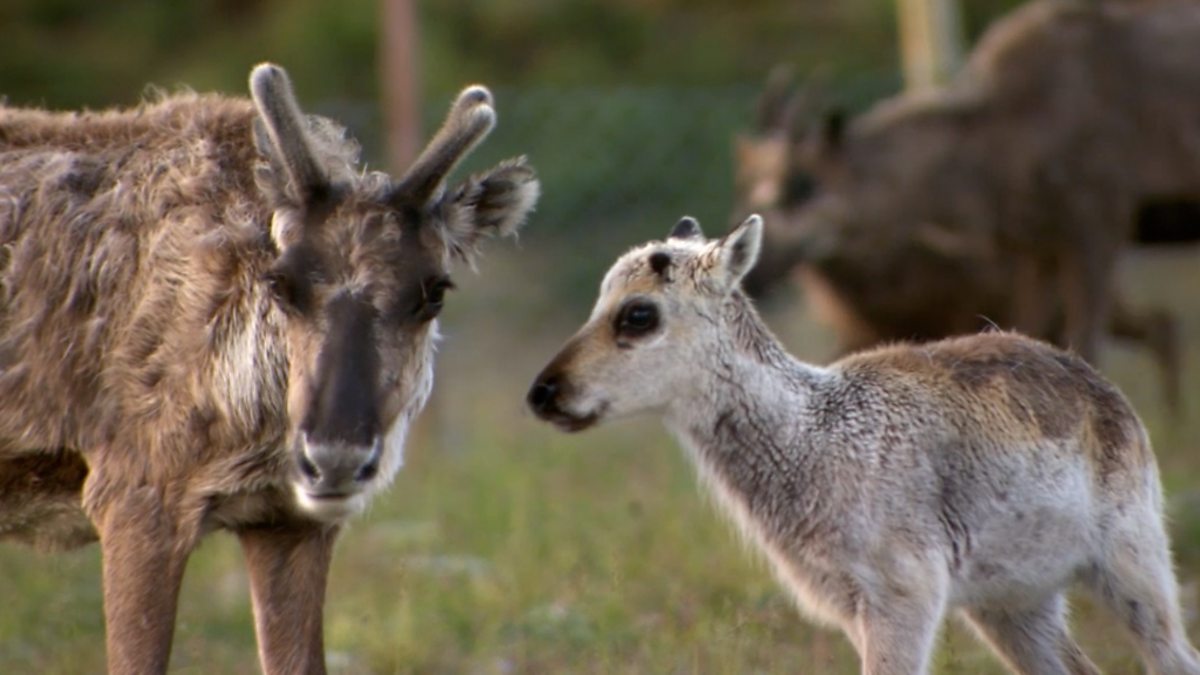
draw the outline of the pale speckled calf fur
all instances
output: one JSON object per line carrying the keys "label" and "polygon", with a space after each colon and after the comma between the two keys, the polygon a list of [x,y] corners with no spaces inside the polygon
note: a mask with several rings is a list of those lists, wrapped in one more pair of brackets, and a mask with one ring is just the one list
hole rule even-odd
{"label": "pale speckled calf fur", "polygon": [[1041,674],[1098,672],[1068,634],[1065,589],[1078,581],[1122,622],[1154,673],[1200,673],[1200,660],[1184,633],[1164,523],[1159,478],[1146,431],[1122,394],[1077,356],[1011,333],[986,333],[919,345],[895,345],[855,354],[824,368],[804,363],[785,353],[738,286],[758,255],[763,222],[754,215],[720,240],[706,240],[694,219],[683,218],[667,239],[637,247],[620,258],[604,278],[592,316],[536,379],[527,399],[537,414],[567,430],[579,430],[605,420],[642,412],[658,413],[686,450],[723,510],[769,561],[777,577],[808,615],[841,628],[859,653],[866,675],[926,673],[940,620],[955,610],[1015,673]]}

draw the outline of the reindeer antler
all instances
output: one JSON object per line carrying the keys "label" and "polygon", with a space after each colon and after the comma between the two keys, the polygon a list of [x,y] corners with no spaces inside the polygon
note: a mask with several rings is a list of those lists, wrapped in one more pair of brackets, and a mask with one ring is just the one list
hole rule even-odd
{"label": "reindeer antler", "polygon": [[483,85],[472,85],[461,92],[452,106],[444,123],[398,184],[397,193],[418,203],[426,203],[438,193],[446,177],[466,154],[491,131],[495,121],[491,92]]}
{"label": "reindeer antler", "polygon": [[249,82],[251,94],[268,137],[302,204],[310,204],[322,198],[328,190],[329,178],[316,159],[304,130],[305,119],[298,105],[287,73],[279,66],[267,62],[255,67],[250,75]]}

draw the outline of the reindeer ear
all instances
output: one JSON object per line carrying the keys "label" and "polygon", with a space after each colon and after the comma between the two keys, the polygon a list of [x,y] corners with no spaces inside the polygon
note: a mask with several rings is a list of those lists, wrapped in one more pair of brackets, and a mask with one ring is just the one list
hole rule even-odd
{"label": "reindeer ear", "polygon": [[750,216],[726,235],[715,243],[716,264],[714,266],[714,275],[725,292],[730,292],[739,285],[743,277],[753,268],[761,249],[763,222],[759,215],[755,214]]}
{"label": "reindeer ear", "polygon": [[818,119],[807,124],[802,132],[798,131],[793,135],[792,144],[793,157],[799,160],[804,166],[815,167],[840,161],[844,154],[847,129],[849,122],[846,111],[839,107],[827,110]]}
{"label": "reindeer ear", "polygon": [[540,195],[540,185],[535,172],[523,157],[506,161],[483,173],[471,176],[448,197],[446,207],[449,213],[447,230],[454,249],[467,258],[483,235],[514,235],[534,208]]}
{"label": "reindeer ear", "polygon": [[770,71],[763,90],[756,101],[755,110],[754,131],[759,134],[765,134],[784,128],[789,101],[794,84],[795,73],[791,64],[776,64]]}

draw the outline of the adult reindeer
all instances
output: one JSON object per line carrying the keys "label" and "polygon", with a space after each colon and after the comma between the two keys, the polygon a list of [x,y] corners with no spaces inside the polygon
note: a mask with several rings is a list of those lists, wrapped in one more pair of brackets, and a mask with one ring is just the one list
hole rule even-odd
{"label": "adult reindeer", "polygon": [[125,111],[79,114],[0,108],[0,535],[54,549],[100,539],[109,672],[158,673],[167,668],[181,577],[189,554],[206,532],[222,528],[238,535],[249,570],[261,666],[268,673],[323,673],[322,607],[332,547],[341,523],[387,486],[401,465],[405,432],[430,393],[436,324],[453,259],[470,258],[481,235],[512,233],[537,201],[539,183],[523,159],[508,161],[447,190],[446,175],[495,124],[491,95],[480,85],[462,91],[432,142],[399,180],[358,168],[358,147],[334,122],[301,114],[284,70],[264,63],[249,76],[253,101],[187,93]]}
{"label": "adult reindeer", "polygon": [[1182,243],[1200,236],[1200,228],[1185,226],[1200,200],[1200,67],[1200,4],[1184,1],[1074,3],[1042,0],[1028,3],[988,28],[960,78],[938,93],[898,95],[849,120],[830,114],[822,124],[815,119],[825,103],[809,88],[790,98],[782,77],[773,77],[761,100],[756,138],[738,140],[739,216],[770,208],[785,216],[768,219],[763,263],[747,279],[748,290],[764,290],[800,265],[810,297],[818,297],[846,350],[895,339],[933,338],[976,329],[990,321],[1068,346],[1094,361],[1104,332],[1141,342],[1151,350],[1163,368],[1169,398],[1178,396],[1179,357],[1174,317],[1163,309],[1135,307],[1120,298],[1112,275],[1119,254],[1130,243]]}

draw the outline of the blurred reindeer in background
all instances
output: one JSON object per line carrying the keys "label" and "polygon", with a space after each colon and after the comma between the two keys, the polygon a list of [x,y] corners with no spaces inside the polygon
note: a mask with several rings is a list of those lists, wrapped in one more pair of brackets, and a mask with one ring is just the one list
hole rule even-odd
{"label": "blurred reindeer in background", "polygon": [[1112,279],[1118,254],[1130,242],[1178,244],[1200,238],[1196,215],[1200,195],[1200,5],[1184,1],[1076,4],[1043,0],[1026,5],[989,28],[956,82],[933,94],[898,96],[849,121],[820,100],[819,87],[808,86],[793,95],[784,76],[775,73],[760,101],[755,136],[737,139],[738,215],[768,210],[765,256],[747,282],[750,291],[761,294],[798,268],[813,309],[833,328],[844,351],[898,339],[928,340],[999,324],[1070,347],[1094,361],[1102,332],[1136,341],[1150,349],[1163,370],[1168,401],[1177,404],[1179,361],[1175,319],[1163,309],[1133,308],[1116,295]]}

